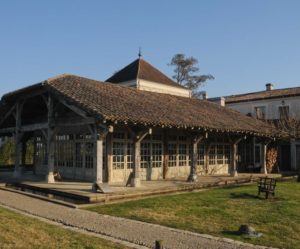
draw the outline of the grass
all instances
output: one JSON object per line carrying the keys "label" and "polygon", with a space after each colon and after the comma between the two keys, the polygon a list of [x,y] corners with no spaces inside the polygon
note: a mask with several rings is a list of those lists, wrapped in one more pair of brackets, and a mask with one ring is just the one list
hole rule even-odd
{"label": "grass", "polygon": [[[257,197],[257,186],[253,184],[247,186],[215,189],[199,192],[158,197],[115,204],[89,207],[88,209],[95,212],[153,223],[186,230],[218,236],[226,237],[250,243],[276,247],[281,247],[293,249],[300,248],[300,184],[295,181],[277,182],[276,197],[267,200]],[[259,232],[264,234],[259,238],[248,238],[237,234],[236,232],[241,224],[247,224],[252,226]]]}
{"label": "grass", "polygon": [[97,249],[108,249],[117,248],[124,249],[125,247],[103,240],[99,238],[86,235],[43,222],[36,219],[27,217],[3,208],[0,208],[0,248],[26,249],[30,248],[35,249],[62,248],[66,249],[71,248],[75,248],[79,249],[83,248],[90,249],[94,248]]}

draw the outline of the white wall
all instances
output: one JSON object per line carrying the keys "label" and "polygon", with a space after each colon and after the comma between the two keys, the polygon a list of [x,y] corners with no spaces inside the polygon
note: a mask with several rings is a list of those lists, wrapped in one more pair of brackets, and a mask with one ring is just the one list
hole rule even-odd
{"label": "white wall", "polygon": [[231,103],[226,103],[225,105],[242,113],[245,114],[251,113],[254,118],[255,116],[255,107],[261,106],[265,106],[266,110],[266,119],[279,119],[279,106],[282,106],[282,101],[284,101],[284,105],[289,107],[289,112],[292,117],[296,117],[300,118],[300,95],[295,97],[281,98],[271,99],[252,101],[247,102]]}
{"label": "white wall", "polygon": [[191,92],[190,90],[178,87],[169,86],[167,85],[155,82],[148,81],[141,79],[139,79],[138,82],[138,89],[146,91],[155,92],[161,93],[168,94],[185,97],[191,97]]}

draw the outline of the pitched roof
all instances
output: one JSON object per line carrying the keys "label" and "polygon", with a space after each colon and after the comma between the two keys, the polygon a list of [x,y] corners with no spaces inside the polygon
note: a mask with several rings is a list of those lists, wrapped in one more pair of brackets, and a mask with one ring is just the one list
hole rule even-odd
{"label": "pitched roof", "polygon": [[50,79],[43,82],[43,86],[56,95],[60,95],[73,104],[81,108],[97,118],[113,122],[152,126],[201,129],[213,130],[221,132],[237,132],[260,135],[273,136],[272,132],[274,131],[268,124],[253,118],[245,116],[236,111],[215,104],[208,101],[165,94],[143,91],[133,88],[112,84],[106,83],[72,75],[63,75],[63,76]]}
{"label": "pitched roof", "polygon": [[159,83],[170,86],[182,88],[187,89],[181,85],[177,83],[171,79],[154,67],[152,65],[141,58],[139,58],[134,61],[122,69],[106,80],[106,82],[115,83],[119,83],[137,79],[141,79],[145,80]]}
{"label": "pitched roof", "polygon": [[300,94],[300,87],[295,87],[293,88],[288,88],[280,89],[268,90],[256,92],[248,93],[244,94],[227,96],[225,97],[226,103],[230,103],[245,102],[259,100],[277,98],[282,98],[286,97],[299,96]]}

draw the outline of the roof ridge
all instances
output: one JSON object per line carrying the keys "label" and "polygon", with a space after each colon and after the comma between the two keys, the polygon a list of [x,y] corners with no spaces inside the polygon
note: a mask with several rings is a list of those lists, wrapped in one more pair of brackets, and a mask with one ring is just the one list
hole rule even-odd
{"label": "roof ridge", "polygon": [[[69,76],[77,76],[75,75],[66,73],[62,73],[64,74],[61,74],[48,78],[46,81],[50,82],[57,79],[63,78]],[[78,76],[76,77],[81,77],[79,76]]]}
{"label": "roof ridge", "polygon": [[281,88],[270,90],[266,90],[251,92],[243,93],[239,94],[235,94],[231,95],[223,96],[224,98],[233,97],[238,97],[248,95],[261,93],[268,92],[273,92],[285,90],[298,89],[300,89],[300,86],[296,87],[293,87]]}

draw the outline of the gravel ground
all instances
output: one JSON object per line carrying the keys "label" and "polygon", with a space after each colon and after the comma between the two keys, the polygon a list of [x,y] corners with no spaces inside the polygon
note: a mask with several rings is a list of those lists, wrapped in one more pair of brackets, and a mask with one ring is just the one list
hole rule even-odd
{"label": "gravel ground", "polygon": [[168,228],[163,226],[150,224],[106,215],[102,215],[88,211],[78,209],[74,209],[37,199],[26,196],[16,193],[0,190],[0,204],[37,216],[72,227],[99,234],[105,235],[117,239],[134,243],[152,248],[154,247],[155,240],[163,240],[164,248],[177,249],[181,249],[186,248],[191,249],[195,248],[220,249],[231,249],[233,248],[240,249],[267,248],[265,247],[257,246],[227,239],[214,237],[207,235],[198,234],[176,229]]}

